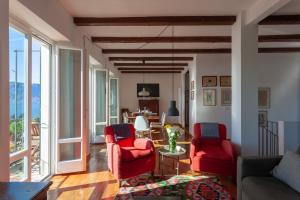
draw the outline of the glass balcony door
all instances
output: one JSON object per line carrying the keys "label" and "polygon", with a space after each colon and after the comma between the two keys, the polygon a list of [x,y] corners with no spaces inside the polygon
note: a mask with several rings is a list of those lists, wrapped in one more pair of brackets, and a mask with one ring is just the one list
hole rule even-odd
{"label": "glass balcony door", "polygon": [[109,104],[109,123],[112,124],[118,124],[119,122],[119,100],[118,83],[118,79],[116,78],[110,78],[110,85]]}
{"label": "glass balcony door", "polygon": [[99,69],[94,68],[93,79],[93,110],[92,108],[93,114],[93,128],[92,139],[92,143],[101,143],[105,142],[104,133],[104,128],[107,124],[107,114],[108,116],[107,107],[108,98],[107,93],[107,70]]}
{"label": "glass balcony door", "polygon": [[30,69],[29,61],[30,57],[29,43],[30,37],[24,33],[10,26],[9,31],[9,96],[10,122],[9,126],[10,138],[10,181],[31,181],[30,173],[31,169],[30,150],[31,146],[30,139],[30,123],[31,119],[30,115],[31,111],[30,107],[31,97],[30,95],[31,91],[30,82],[31,78]]}
{"label": "glass balcony door", "polygon": [[56,124],[57,128],[57,141],[56,148],[57,146],[56,167],[56,173],[67,173],[80,171],[84,171],[86,167],[85,163],[84,148],[82,130],[82,75],[83,71],[82,64],[82,51],[78,50],[63,48],[58,48],[58,55],[57,80],[56,89],[57,87],[57,104],[56,106],[57,120]]}

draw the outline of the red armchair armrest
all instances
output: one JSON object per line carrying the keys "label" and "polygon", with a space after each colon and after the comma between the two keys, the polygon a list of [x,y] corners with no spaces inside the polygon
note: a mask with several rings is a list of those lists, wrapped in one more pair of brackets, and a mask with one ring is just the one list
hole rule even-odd
{"label": "red armchair armrest", "polygon": [[199,150],[200,143],[200,139],[198,138],[193,138],[190,145],[190,158],[196,157],[195,156],[196,154]]}
{"label": "red armchair armrest", "polygon": [[223,140],[221,144],[223,149],[227,154],[231,156],[234,161],[235,161],[237,156],[236,151],[232,143],[228,140]]}
{"label": "red armchair armrest", "polygon": [[107,143],[107,148],[108,162],[108,166],[109,168],[112,172],[113,173],[119,174],[119,166],[121,162],[121,151],[119,145],[115,143]]}
{"label": "red armchair armrest", "polygon": [[136,139],[135,139],[134,143],[134,147],[138,148],[139,149],[151,149],[151,151],[154,151],[155,149],[152,141],[147,139],[142,138],[138,138]]}

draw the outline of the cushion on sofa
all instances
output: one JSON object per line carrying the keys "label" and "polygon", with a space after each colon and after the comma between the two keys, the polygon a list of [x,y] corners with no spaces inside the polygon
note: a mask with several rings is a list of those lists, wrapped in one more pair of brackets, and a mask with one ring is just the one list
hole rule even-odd
{"label": "cushion on sofa", "polygon": [[122,160],[125,161],[130,161],[141,158],[147,156],[151,154],[151,150],[149,149],[138,149],[134,147],[122,147],[121,150]]}
{"label": "cushion on sofa", "polygon": [[272,172],[273,176],[277,178],[287,184],[295,190],[299,192],[300,194],[300,154],[299,154],[295,152],[287,151],[278,165],[274,167],[273,171]]}
{"label": "cushion on sofa", "polygon": [[232,159],[231,156],[226,153],[222,148],[223,147],[217,146],[213,146],[206,145],[202,146],[201,150],[196,153],[196,156],[204,158],[216,159],[221,160],[230,160]]}
{"label": "cushion on sofa", "polygon": [[300,194],[284,183],[277,179],[273,177],[254,177],[248,176],[250,177],[245,177],[242,182],[242,199],[245,200],[253,199],[258,200],[299,200],[300,198]]}

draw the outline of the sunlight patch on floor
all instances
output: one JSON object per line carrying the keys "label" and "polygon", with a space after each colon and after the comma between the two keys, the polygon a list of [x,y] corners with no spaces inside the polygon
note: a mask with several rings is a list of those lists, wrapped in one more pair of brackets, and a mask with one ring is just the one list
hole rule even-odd
{"label": "sunlight patch on floor", "polygon": [[88,187],[86,188],[82,188],[75,190],[63,191],[59,196],[57,199],[60,200],[64,199],[81,200],[86,200],[90,199],[90,198],[93,193],[95,189],[95,187]]}

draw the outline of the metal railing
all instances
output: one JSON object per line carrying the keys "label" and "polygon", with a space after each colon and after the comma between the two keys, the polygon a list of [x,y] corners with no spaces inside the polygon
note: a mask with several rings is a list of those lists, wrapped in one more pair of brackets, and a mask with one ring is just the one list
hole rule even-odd
{"label": "metal railing", "polygon": [[278,122],[266,121],[266,122],[259,124],[258,139],[259,155],[262,156],[272,156],[279,155],[279,151],[278,134]]}

